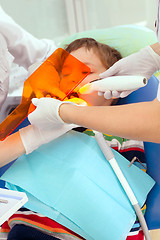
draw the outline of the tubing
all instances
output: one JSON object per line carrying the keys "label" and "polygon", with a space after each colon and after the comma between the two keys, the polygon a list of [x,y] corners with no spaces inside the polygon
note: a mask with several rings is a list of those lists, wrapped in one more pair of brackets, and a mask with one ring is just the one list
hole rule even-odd
{"label": "tubing", "polygon": [[126,193],[131,203],[134,208],[142,228],[146,240],[151,240],[150,234],[144,217],[142,213],[141,209],[135,196],[132,190],[122,172],[117,162],[111,149],[106,142],[104,138],[102,133],[95,131],[94,130],[95,136],[95,138],[104,155],[106,159],[110,164],[120,182]]}

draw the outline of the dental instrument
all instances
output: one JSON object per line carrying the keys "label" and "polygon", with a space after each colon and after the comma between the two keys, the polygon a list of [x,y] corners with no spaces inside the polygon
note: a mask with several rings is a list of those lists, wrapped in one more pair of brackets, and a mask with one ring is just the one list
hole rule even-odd
{"label": "dental instrument", "polygon": [[135,90],[139,88],[144,87],[147,83],[147,79],[143,76],[114,76],[106,78],[102,79],[98,79],[86,84],[79,89],[79,93],[83,94],[87,94],[91,93],[95,91],[105,92],[107,90],[111,90],[111,91],[115,90],[120,91],[131,90]]}
{"label": "dental instrument", "polygon": [[145,236],[146,240],[151,240],[151,239],[147,225],[144,217],[140,207],[136,198],[131,188],[123,174],[117,162],[111,149],[106,142],[104,138],[102,133],[95,131],[94,130],[95,136],[95,138],[107,161],[108,161],[116,175],[120,182],[128,197],[131,203],[134,208],[138,218],[141,225],[141,227]]}

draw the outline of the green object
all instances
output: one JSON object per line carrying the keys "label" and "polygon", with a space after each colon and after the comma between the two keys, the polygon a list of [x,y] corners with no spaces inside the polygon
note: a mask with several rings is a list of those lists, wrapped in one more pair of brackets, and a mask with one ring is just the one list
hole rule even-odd
{"label": "green object", "polygon": [[155,32],[145,27],[137,25],[122,25],[114,27],[110,28],[102,29],[91,30],[83,32],[80,32],[70,36],[63,41],[61,42],[60,47],[65,48],[66,45],[79,38],[90,37],[95,39],[99,42],[104,43],[116,49],[121,53],[122,57],[125,57],[129,55],[138,51],[146,46],[154,43],[157,42],[157,38]]}

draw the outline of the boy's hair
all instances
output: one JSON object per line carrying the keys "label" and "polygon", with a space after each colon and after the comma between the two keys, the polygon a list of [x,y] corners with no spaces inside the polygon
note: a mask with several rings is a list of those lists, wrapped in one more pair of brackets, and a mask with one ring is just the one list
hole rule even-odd
{"label": "boy's hair", "polygon": [[115,49],[105,44],[97,42],[95,39],[91,38],[80,38],[82,39],[78,39],[72,42],[68,45],[66,46],[65,50],[70,53],[82,47],[86,48],[88,50],[93,49],[93,50],[99,57],[102,63],[106,69],[107,69],[113,65],[116,62],[122,58],[121,54]]}

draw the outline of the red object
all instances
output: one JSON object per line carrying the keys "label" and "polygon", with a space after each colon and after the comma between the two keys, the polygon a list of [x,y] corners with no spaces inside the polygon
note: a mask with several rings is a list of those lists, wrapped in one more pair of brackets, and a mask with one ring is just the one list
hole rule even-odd
{"label": "red object", "polygon": [[0,140],[4,140],[28,115],[31,112],[35,109],[32,103],[31,106],[31,98],[51,97],[62,100],[66,99],[69,94],[75,89],[90,72],[90,68],[80,61],[64,50],[59,47],[48,59],[47,58],[43,64],[37,69],[35,71],[24,83],[22,98],[20,105],[0,124]]}
{"label": "red object", "polygon": [[141,230],[138,232],[139,233],[132,236],[129,236],[125,239],[128,240],[145,240],[144,235],[142,230]]}

